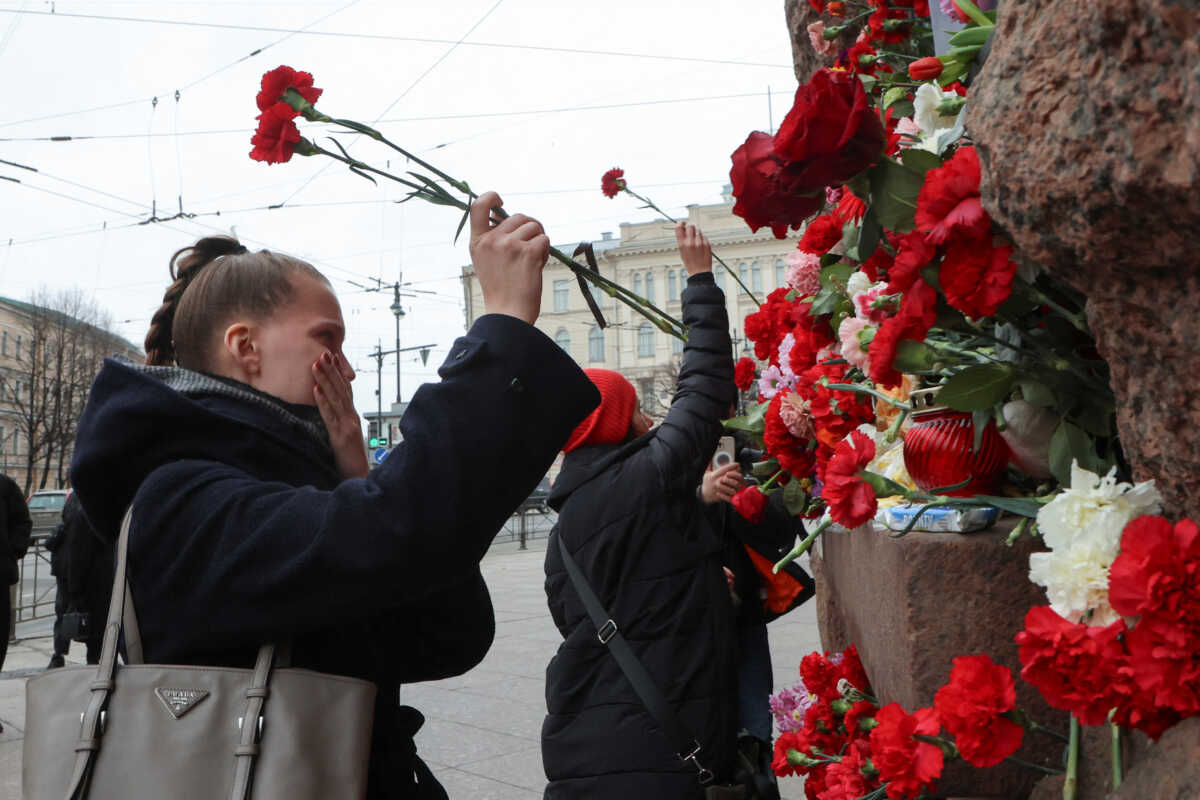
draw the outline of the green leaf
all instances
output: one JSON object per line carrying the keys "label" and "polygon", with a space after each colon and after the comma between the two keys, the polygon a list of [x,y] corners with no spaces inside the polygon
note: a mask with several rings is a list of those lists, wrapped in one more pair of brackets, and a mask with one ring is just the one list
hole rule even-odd
{"label": "green leaf", "polygon": [[1063,419],[1051,437],[1049,452],[1050,469],[1053,475],[1065,486],[1070,486],[1071,466],[1072,460],[1077,461],[1082,468],[1095,472],[1099,466],[1092,440],[1082,429]]}
{"label": "green leaf", "polygon": [[983,364],[969,367],[951,377],[938,393],[937,398],[938,402],[956,410],[965,411],[976,411],[989,410],[1008,395],[1014,381],[1014,373],[1011,367],[1003,364]]}
{"label": "green leaf", "polygon": [[1055,395],[1044,383],[1031,379],[1023,379],[1017,383],[1024,400],[1032,405],[1041,408],[1048,408],[1055,405]]}
{"label": "green leaf", "polygon": [[889,89],[883,94],[882,104],[883,108],[887,109],[898,100],[905,98],[908,93],[908,88],[896,86]]}
{"label": "green leaf", "polygon": [[868,207],[863,217],[858,238],[858,261],[864,262],[871,258],[877,250],[882,233],[882,229],[872,208]]}
{"label": "green leaf", "polygon": [[793,516],[801,514],[805,509],[808,503],[808,494],[800,484],[799,479],[792,479],[783,489],[783,501],[789,513]]}
{"label": "green leaf", "polygon": [[763,432],[765,425],[765,415],[770,402],[763,402],[754,406],[749,413],[743,416],[735,417],[725,420],[723,424],[726,430],[740,430],[758,434]]}
{"label": "green leaf", "polygon": [[938,359],[936,351],[927,344],[913,340],[906,339],[899,342],[892,366],[901,372],[911,374],[931,371]]}

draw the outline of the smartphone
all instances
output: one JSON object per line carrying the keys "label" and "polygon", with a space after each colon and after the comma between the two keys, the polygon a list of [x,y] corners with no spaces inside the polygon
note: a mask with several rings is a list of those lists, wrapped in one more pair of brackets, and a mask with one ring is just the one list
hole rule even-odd
{"label": "smartphone", "polygon": [[735,461],[735,442],[734,437],[726,435],[720,438],[717,448],[712,458],[712,463],[713,469],[718,469]]}

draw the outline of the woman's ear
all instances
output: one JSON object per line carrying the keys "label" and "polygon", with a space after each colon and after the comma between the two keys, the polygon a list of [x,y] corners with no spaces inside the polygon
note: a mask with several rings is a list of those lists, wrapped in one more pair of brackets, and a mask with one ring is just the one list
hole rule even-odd
{"label": "woman's ear", "polygon": [[230,325],[226,330],[223,339],[223,346],[227,357],[231,359],[243,376],[247,378],[259,375],[261,371],[261,353],[254,336],[254,329],[249,324],[239,322]]}

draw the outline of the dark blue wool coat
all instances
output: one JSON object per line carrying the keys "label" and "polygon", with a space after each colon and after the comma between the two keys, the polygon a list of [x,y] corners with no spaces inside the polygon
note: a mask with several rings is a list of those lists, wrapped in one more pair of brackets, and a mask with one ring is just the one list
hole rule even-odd
{"label": "dark blue wool coat", "polygon": [[401,422],[403,441],[368,478],[340,481],[327,446],[264,407],[222,394],[183,396],[156,378],[109,360],[94,383],[79,430],[71,476],[88,517],[101,535],[114,539],[126,507],[133,501],[128,572],[147,662],[249,666],[263,641],[293,639],[293,666],[367,679],[379,684],[373,745],[370,798],[425,797],[414,785],[415,753],[412,738],[422,718],[397,702],[400,684],[459,675],[480,662],[494,638],[494,616],[478,564],[505,519],[536,485],[573,429],[600,402],[597,390],[565,353],[540,331],[510,316],[486,315],[455,343],[439,372],[443,381],[419,388]]}
{"label": "dark blue wool coat", "polygon": [[569,453],[549,499],[560,515],[546,554],[546,589],[550,610],[564,640],[547,669],[547,712],[541,736],[547,800],[586,798],[701,798],[696,769],[681,762],[605,646],[601,644],[562,562],[558,541],[560,536],[597,595],[691,735],[702,745],[701,762],[725,781],[732,777],[736,739],[736,691],[734,614],[721,563],[723,544],[708,524],[694,490],[717,445],[723,418],[735,397],[730,337],[724,297],[709,273],[691,277],[683,294],[683,318],[689,329],[674,401],[661,426],[628,444],[584,447]]}

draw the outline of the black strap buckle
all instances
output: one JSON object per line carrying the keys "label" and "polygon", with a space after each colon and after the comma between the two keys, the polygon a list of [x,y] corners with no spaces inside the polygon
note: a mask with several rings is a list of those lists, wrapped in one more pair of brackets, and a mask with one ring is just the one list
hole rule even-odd
{"label": "black strap buckle", "polygon": [[698,757],[701,749],[701,745],[697,740],[693,740],[692,749],[689,753],[685,754],[681,753],[677,754],[680,759],[686,763],[691,763],[698,771],[698,780],[701,785],[707,785],[713,782],[714,777],[713,773],[702,765]]}
{"label": "black strap buckle", "polygon": [[606,644],[615,636],[618,631],[618,627],[612,619],[608,619],[597,632],[597,637],[602,644]]}

